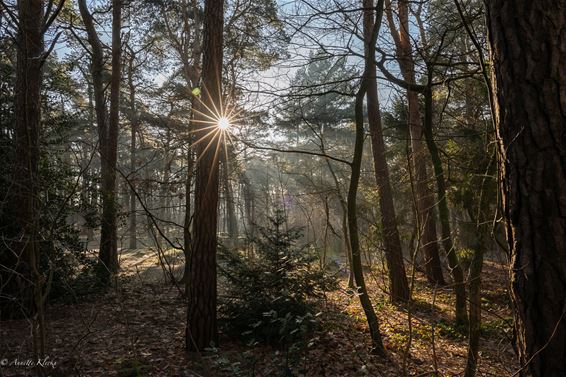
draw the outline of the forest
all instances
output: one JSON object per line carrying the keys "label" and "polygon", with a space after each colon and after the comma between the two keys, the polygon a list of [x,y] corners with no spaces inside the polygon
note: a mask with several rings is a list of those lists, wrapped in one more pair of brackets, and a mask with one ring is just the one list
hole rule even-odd
{"label": "forest", "polygon": [[137,376],[234,377],[445,376],[565,377],[566,369],[566,0],[0,0],[0,376]]}

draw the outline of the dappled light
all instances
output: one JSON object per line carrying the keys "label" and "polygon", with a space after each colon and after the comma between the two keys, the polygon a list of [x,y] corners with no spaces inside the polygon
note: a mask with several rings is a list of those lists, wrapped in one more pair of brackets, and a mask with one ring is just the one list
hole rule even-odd
{"label": "dappled light", "polygon": [[566,16],[563,2],[551,1],[455,0],[80,0],[0,1],[0,376],[187,376],[196,377],[523,376],[543,377],[566,376],[566,209],[564,78]]}

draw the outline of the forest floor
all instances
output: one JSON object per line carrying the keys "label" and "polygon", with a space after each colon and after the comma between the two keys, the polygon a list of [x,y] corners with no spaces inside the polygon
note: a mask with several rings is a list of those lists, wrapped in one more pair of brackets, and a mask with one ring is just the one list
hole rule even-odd
{"label": "forest floor", "polygon": [[[47,360],[44,369],[50,376],[334,376],[404,376],[403,364],[408,376],[436,375],[441,376],[461,376],[465,367],[467,342],[465,333],[453,327],[453,295],[449,288],[433,289],[419,272],[415,278],[414,301],[410,308],[412,331],[408,325],[408,307],[389,304],[383,290],[385,276],[378,271],[366,273],[369,289],[378,314],[389,359],[385,360],[369,353],[369,333],[358,298],[348,290],[345,278],[341,282],[342,289],[329,293],[319,309],[321,325],[304,347],[296,352],[264,346],[248,346],[239,341],[221,336],[220,348],[201,354],[186,354],[184,350],[186,303],[180,288],[164,282],[165,274],[157,263],[157,258],[146,252],[124,252],[122,262],[123,270],[118,281],[118,288],[103,295],[90,296],[76,303],[51,303],[46,315],[48,333]],[[483,276],[483,317],[478,376],[511,376],[519,368],[511,345],[512,323],[507,290],[508,284],[506,266],[486,260]],[[31,339],[29,323],[24,320],[0,321],[0,376],[18,376],[33,375],[33,369],[25,364],[30,357]],[[408,340],[412,343],[406,353]]]}

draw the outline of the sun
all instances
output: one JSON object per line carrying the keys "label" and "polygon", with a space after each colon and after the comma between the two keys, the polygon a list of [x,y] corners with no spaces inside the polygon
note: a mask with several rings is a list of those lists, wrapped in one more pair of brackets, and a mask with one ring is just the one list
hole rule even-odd
{"label": "sun", "polygon": [[230,127],[230,120],[226,117],[220,117],[217,121],[217,125],[219,129],[224,131],[229,129]]}

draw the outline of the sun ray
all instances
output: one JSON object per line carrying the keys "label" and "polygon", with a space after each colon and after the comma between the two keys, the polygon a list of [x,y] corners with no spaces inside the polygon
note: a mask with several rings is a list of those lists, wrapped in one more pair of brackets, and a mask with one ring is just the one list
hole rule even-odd
{"label": "sun ray", "polygon": [[[204,137],[199,140],[192,145],[194,145],[200,143],[204,141],[208,141],[208,143],[206,146],[200,153],[199,159],[206,155],[206,153],[210,147],[215,141],[215,139],[222,133],[217,130],[215,130],[213,135],[211,136],[213,137]],[[210,134],[211,133],[207,134],[210,135]]]}
{"label": "sun ray", "polygon": [[[218,129],[215,127],[216,128],[208,132],[204,135],[192,143],[191,146],[193,147],[203,142],[208,140],[212,134],[216,134],[220,133]],[[215,138],[213,137],[211,140],[212,140]]]}
{"label": "sun ray", "polygon": [[205,107],[205,108],[208,112],[209,113],[208,115],[206,112],[202,111],[195,107],[193,110],[194,112],[203,116],[213,121],[215,120],[214,116],[210,115],[209,114],[215,114],[215,112],[211,109],[199,98],[199,104],[200,104]]}
{"label": "sun ray", "polygon": [[[211,100],[210,102],[213,108],[213,110],[202,101],[201,102],[211,114],[221,114],[221,113],[220,109],[218,109],[214,100]],[[204,89],[208,98],[211,98],[210,93],[210,92],[206,86],[205,85]],[[221,93],[219,90],[218,93]]]}
{"label": "sun ray", "polygon": [[213,123],[215,124],[205,127],[204,127],[197,129],[188,130],[187,132],[192,134],[195,133],[196,133],[211,129],[216,129],[217,127],[216,123]]}

